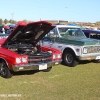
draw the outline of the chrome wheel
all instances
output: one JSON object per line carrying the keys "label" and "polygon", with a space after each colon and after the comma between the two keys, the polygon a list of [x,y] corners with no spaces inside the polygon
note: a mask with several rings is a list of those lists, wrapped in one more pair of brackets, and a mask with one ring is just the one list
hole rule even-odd
{"label": "chrome wheel", "polygon": [[6,70],[3,63],[0,63],[0,74],[2,75],[6,75]]}
{"label": "chrome wheel", "polygon": [[67,54],[66,56],[66,60],[69,64],[72,63],[73,59],[73,56],[71,54]]}
{"label": "chrome wheel", "polygon": [[0,71],[1,77],[6,78],[11,78],[12,76],[11,72],[8,67],[5,61],[3,60],[1,60],[0,63]]}
{"label": "chrome wheel", "polygon": [[62,56],[64,64],[68,66],[73,67],[77,65],[78,63],[78,62],[74,53],[72,50],[66,50],[63,54],[63,58]]}

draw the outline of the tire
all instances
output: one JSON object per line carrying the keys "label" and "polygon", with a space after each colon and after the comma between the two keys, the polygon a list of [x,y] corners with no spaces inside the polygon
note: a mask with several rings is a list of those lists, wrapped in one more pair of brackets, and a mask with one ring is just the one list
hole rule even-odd
{"label": "tire", "polygon": [[11,78],[12,76],[12,75],[10,71],[7,66],[6,62],[5,61],[1,61],[0,64],[0,71],[1,77],[6,78]]}
{"label": "tire", "polygon": [[51,71],[52,67],[50,67],[46,69],[42,71],[44,72],[48,72]]}
{"label": "tire", "polygon": [[69,50],[71,51],[67,50],[69,51],[65,51],[63,55],[63,61],[65,65],[72,67],[76,66],[79,62],[78,61],[76,58],[76,57],[73,51]]}

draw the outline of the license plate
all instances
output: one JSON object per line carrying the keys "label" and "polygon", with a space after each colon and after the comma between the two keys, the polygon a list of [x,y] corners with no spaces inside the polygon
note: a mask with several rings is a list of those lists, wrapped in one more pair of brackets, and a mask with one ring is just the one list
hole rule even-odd
{"label": "license plate", "polygon": [[39,70],[47,69],[47,64],[41,64],[43,65],[39,65]]}
{"label": "license plate", "polygon": [[60,64],[57,62],[55,62],[55,64]]}
{"label": "license plate", "polygon": [[96,59],[100,59],[100,56],[97,56]]}

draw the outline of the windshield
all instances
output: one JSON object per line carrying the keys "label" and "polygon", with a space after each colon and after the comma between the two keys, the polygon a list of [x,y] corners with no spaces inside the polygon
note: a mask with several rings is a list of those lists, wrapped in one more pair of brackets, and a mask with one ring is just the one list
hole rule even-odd
{"label": "windshield", "polygon": [[60,27],[59,29],[58,27],[59,34],[60,32],[61,37],[69,37],[67,36],[74,37],[86,37],[80,28],[72,28],[64,27]]}

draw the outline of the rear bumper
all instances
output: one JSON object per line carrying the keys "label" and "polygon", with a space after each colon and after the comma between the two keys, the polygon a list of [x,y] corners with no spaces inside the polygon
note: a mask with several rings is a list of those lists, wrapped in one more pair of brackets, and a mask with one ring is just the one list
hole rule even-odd
{"label": "rear bumper", "polygon": [[14,65],[12,66],[12,70],[15,72],[21,71],[34,70],[44,70],[49,68],[50,67],[58,64],[61,63],[62,60],[58,60],[58,61],[49,62],[47,63],[33,64],[28,64]]}

